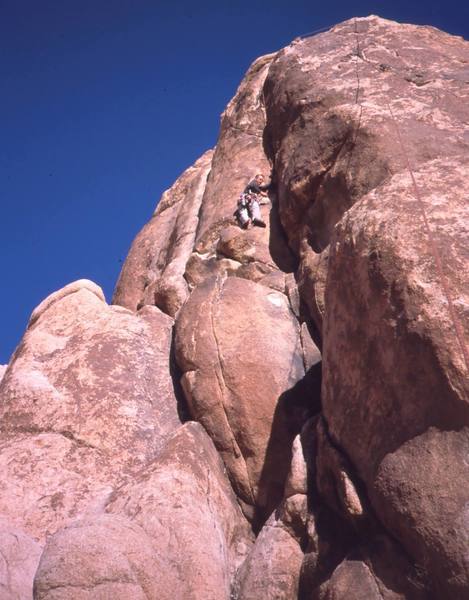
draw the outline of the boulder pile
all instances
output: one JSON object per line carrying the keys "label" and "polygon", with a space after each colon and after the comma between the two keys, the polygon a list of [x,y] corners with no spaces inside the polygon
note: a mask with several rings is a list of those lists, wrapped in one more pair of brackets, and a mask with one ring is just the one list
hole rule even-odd
{"label": "boulder pile", "polygon": [[[469,174],[469,43],[433,28],[399,24],[372,16],[352,19],[255,61],[223,114],[218,141],[164,193],[153,215],[133,242],[109,306],[98,286],[87,280],[76,281],[48,297],[34,310],[26,331],[8,366],[0,368],[0,599],[5,600],[274,600],[416,600],[469,598],[469,284],[468,272]],[[255,173],[270,175],[269,203],[261,207],[267,228],[240,229],[233,214],[238,196]]]}

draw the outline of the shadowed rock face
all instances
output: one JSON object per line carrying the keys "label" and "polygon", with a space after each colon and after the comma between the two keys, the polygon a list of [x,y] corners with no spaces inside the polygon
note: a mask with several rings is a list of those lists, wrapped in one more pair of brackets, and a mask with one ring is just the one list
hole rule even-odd
{"label": "shadowed rock face", "polygon": [[[222,116],[219,140],[164,193],[152,218],[135,239],[117,283],[112,306],[106,304],[100,288],[85,279],[73,283],[45,299],[33,313],[27,331],[6,370],[0,366],[0,452],[1,490],[0,593],[9,599],[31,600],[34,572],[34,598],[41,600],[157,598],[243,599],[276,598],[311,600],[468,598],[469,592],[469,538],[468,277],[468,43],[432,28],[399,24],[373,17],[352,19],[255,61]],[[261,208],[267,228],[240,229],[233,215],[240,192],[258,171],[271,176],[272,184]]]}

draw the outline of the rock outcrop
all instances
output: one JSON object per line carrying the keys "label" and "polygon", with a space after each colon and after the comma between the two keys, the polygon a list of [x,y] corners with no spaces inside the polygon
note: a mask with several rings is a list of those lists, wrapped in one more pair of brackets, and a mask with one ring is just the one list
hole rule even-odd
{"label": "rock outcrop", "polygon": [[170,352],[172,320],[155,307],[146,307],[137,315],[121,307],[105,305],[100,289],[85,281],[68,286],[42,303],[33,313],[28,330],[14,355],[0,388],[0,464],[5,480],[0,491],[0,513],[41,541],[75,517],[102,506],[116,483],[138,472],[152,461],[161,448],[166,437],[181,424],[170,369]]}
{"label": "rock outcrop", "polygon": [[297,597],[298,592],[300,572],[303,559],[303,553],[299,541],[289,527],[282,521],[282,513],[278,517],[273,513],[263,527],[258,536],[251,552],[238,572],[233,595],[236,600],[267,600],[274,598],[281,600],[286,600]]}
{"label": "rock outcrop", "polygon": [[265,519],[282,498],[285,479],[290,465],[291,447],[295,431],[295,420],[300,423],[308,403],[299,384],[305,373],[299,327],[285,295],[241,278],[229,277],[225,279],[209,279],[205,285],[198,286],[180,313],[176,328],[176,357],[183,374],[181,379],[192,417],[201,422],[214,441],[226,465],[235,490],[243,503],[257,510],[248,514],[252,520],[259,511]]}
{"label": "rock outcrop", "polygon": [[[469,43],[432,28],[398,24],[374,16],[352,19],[255,61],[222,116],[219,140],[164,193],[151,219],[134,240],[109,307],[98,286],[82,279],[49,296],[33,313],[27,330],[7,369],[0,367],[0,468],[4,477],[1,491],[0,593],[9,600],[53,600],[115,598],[246,600],[264,598],[314,600],[467,598],[469,594],[469,404],[469,282],[467,276],[469,70]],[[267,228],[240,229],[233,214],[239,194],[258,171],[270,176],[272,185],[261,209]]]}
{"label": "rock outcrop", "polygon": [[135,240],[119,277],[113,299],[114,304],[120,305],[135,311],[143,305],[156,305],[173,317],[190,294],[184,276],[186,264],[193,247],[198,224],[202,199],[212,159],[212,151],[207,151],[193,166],[186,170],[170,189],[164,193],[149,223],[144,227]]}
{"label": "rock outcrop", "polygon": [[51,538],[45,548],[35,580],[37,599],[67,600],[77,588],[83,598],[112,597],[121,600],[132,598],[155,598],[169,600],[175,597],[207,599],[229,598],[231,580],[252,544],[250,531],[224,473],[223,466],[211,441],[198,423],[187,423],[176,430],[154,462],[133,480],[116,488],[106,505],[104,513],[90,519],[77,521]]}
{"label": "rock outcrop", "polygon": [[[377,18],[351,20],[333,29],[331,34],[300,41],[277,55],[265,83],[268,140],[277,175],[279,211],[286,233],[299,258],[303,297],[316,323],[322,327],[324,416],[333,440],[353,463],[379,518],[429,574],[439,594],[462,598],[467,593],[469,570],[466,551],[469,532],[464,514],[469,493],[454,482],[469,481],[464,459],[468,445],[467,351],[464,346],[469,332],[468,283],[464,267],[467,262],[467,126],[468,118],[467,65],[468,44],[434,29],[395,25]],[[321,276],[321,259],[311,260],[311,251],[327,255],[327,277]],[[410,466],[418,463],[421,477],[411,476]]]}

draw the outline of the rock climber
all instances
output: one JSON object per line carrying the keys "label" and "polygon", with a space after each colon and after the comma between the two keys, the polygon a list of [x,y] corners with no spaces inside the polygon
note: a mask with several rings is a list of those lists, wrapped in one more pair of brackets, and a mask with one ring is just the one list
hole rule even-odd
{"label": "rock climber", "polygon": [[260,211],[261,197],[267,197],[267,192],[271,186],[270,184],[264,185],[264,176],[258,173],[248,184],[241,195],[238,201],[238,207],[235,214],[242,228],[247,229],[251,223],[260,227],[266,227],[266,223],[262,220]]}

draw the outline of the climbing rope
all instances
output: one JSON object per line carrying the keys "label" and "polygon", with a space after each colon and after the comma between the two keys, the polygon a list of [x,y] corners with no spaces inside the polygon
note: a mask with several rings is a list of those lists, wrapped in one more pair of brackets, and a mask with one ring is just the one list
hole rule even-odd
{"label": "climbing rope", "polygon": [[[414,195],[418,203],[423,220],[425,229],[428,239],[430,249],[440,280],[442,288],[448,304],[448,309],[454,328],[457,340],[460,347],[467,371],[469,374],[469,353],[464,340],[464,336],[461,324],[457,316],[451,296],[440,253],[434,235],[430,226],[425,207],[415,176],[410,163],[409,155],[403,141],[398,123],[389,103],[390,102],[386,102],[387,108],[391,116],[391,119],[397,134],[398,142],[405,160],[405,165],[410,175]],[[356,50],[357,62],[357,87],[355,104],[359,102],[360,81],[358,71],[358,62],[361,52],[359,42],[359,35],[355,18],[355,34],[357,38],[357,46]],[[368,62],[377,72],[379,68],[369,61]],[[360,103],[360,118],[358,127],[360,126],[362,107]],[[357,128],[355,139],[358,134],[358,128]]]}
{"label": "climbing rope", "polygon": [[400,146],[405,159],[407,169],[410,175],[415,198],[418,202],[428,239],[430,250],[432,254],[440,277],[440,281],[448,304],[448,309],[462,353],[467,371],[469,372],[469,354],[464,340],[464,336],[461,325],[455,311],[454,306],[443,266],[442,259],[426,214],[425,205],[422,199],[415,177],[414,173],[411,167],[409,157],[400,132],[397,121],[389,103],[387,102],[387,107],[390,113],[397,135]]}

